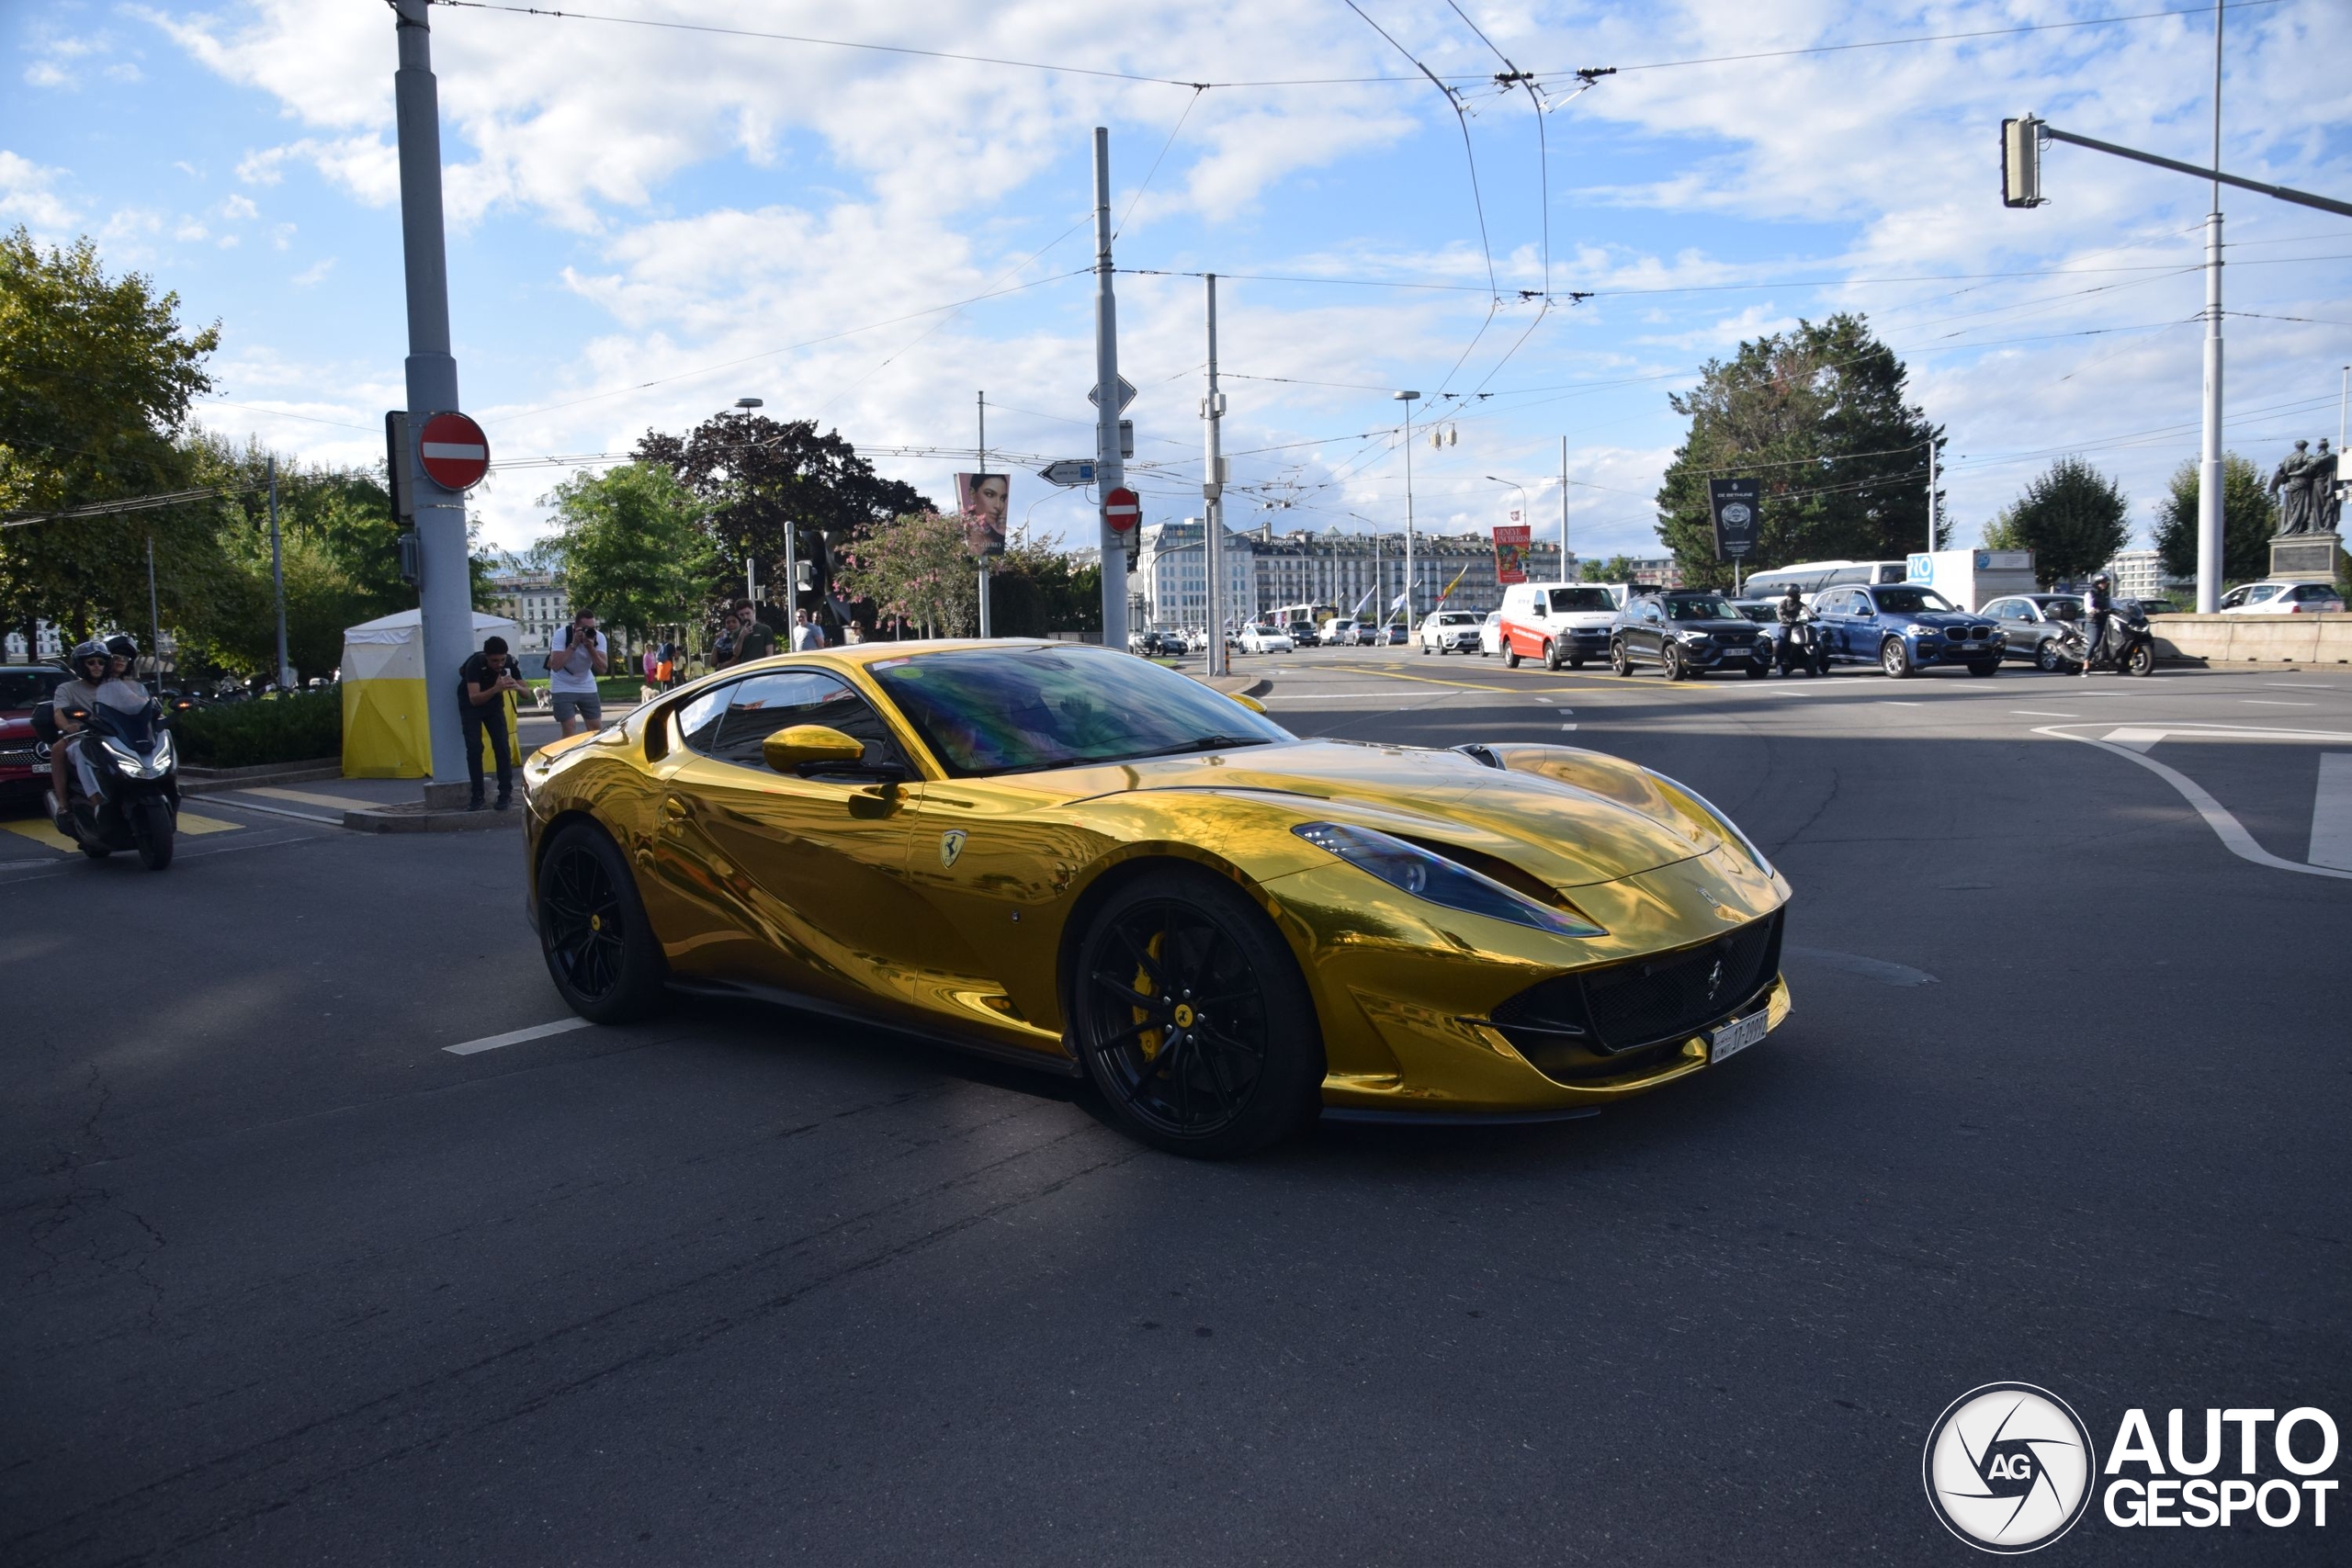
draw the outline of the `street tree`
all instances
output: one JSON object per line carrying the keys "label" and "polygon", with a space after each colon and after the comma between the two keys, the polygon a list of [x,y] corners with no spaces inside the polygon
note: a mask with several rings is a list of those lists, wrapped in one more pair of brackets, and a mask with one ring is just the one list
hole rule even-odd
{"label": "street tree", "polygon": [[[2256,466],[2244,457],[2232,453],[2225,455],[2222,491],[2222,573],[2225,584],[2257,580],[2268,574],[2268,544],[2278,525],[2278,509]],[[2199,463],[2191,459],[2183,461],[2171,476],[2165,496],[2158,502],[2154,534],[2160,562],[2166,575],[2185,581],[2196,577],[2200,480]]]}
{"label": "street tree", "polygon": [[2018,499],[2004,510],[1984,534],[1988,547],[2033,550],[2037,578],[2043,585],[2081,580],[2109,560],[2129,543],[2128,501],[2116,482],[2080,457],[2064,457],[2030,482]]}
{"label": "street tree", "polygon": [[1600,582],[1630,582],[1634,580],[1638,568],[1634,558],[1621,553],[1600,561],[1586,563],[1583,570],[1583,580]]}
{"label": "street tree", "polygon": [[[1729,588],[1734,563],[1716,560],[1707,481],[1711,478],[1752,477],[1761,480],[1761,518],[1757,550],[1744,562],[1747,570],[1822,558],[1895,559],[1919,548],[1927,535],[1928,443],[1945,439],[1918,408],[1905,401],[1906,368],[1857,315],[1843,313],[1740,344],[1730,361],[1709,361],[1696,388],[1668,400],[1691,424],[1657,491],[1658,536],[1673,551],[1688,583]],[[1950,525],[1939,523],[1937,544],[1945,543]]]}
{"label": "street tree", "polygon": [[712,506],[661,464],[644,461],[617,466],[601,475],[580,474],[557,485],[541,502],[553,509],[558,529],[546,552],[560,566],[570,601],[576,608],[593,611],[613,626],[644,637],[659,626],[696,620],[706,601],[718,592],[726,570],[709,532]]}
{"label": "street tree", "polygon": [[[188,422],[190,402],[213,386],[204,363],[220,344],[218,326],[184,331],[176,294],[158,291],[142,274],[107,276],[91,241],[43,250],[22,227],[0,237],[0,513],[39,512],[188,489],[191,457],[174,439]],[[224,570],[209,506],[194,506],[44,522],[0,530],[0,620],[31,638],[35,618],[50,619],[77,638],[104,625],[146,625],[148,546],[153,542],[160,599],[172,615],[206,600]]]}
{"label": "street tree", "polygon": [[838,575],[842,588],[851,596],[871,600],[880,615],[902,620],[926,636],[971,636],[978,628],[977,571],[961,521],[932,511],[906,513],[865,531]]}
{"label": "street tree", "polygon": [[1075,569],[1056,542],[1033,539],[1012,546],[993,563],[990,594],[991,629],[997,636],[1040,637],[1057,632],[1100,632],[1101,624],[1100,567],[1093,565]]}

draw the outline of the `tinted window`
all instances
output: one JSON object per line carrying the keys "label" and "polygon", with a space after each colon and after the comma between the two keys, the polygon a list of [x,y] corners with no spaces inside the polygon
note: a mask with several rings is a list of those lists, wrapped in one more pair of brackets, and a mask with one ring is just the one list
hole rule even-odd
{"label": "tinted window", "polygon": [[898,707],[953,775],[978,776],[1286,740],[1288,732],[1210,689],[1173,671],[1122,655],[1078,647],[977,649],[880,660],[870,667]]}
{"label": "tinted window", "polygon": [[1907,570],[1905,563],[1884,563],[1878,567],[1874,581],[1881,584],[1890,584],[1900,583],[1905,581]]}
{"label": "tinted window", "polygon": [[1595,587],[1572,587],[1550,589],[1550,609],[1554,613],[1607,612],[1617,608],[1613,598],[1605,589]]}
{"label": "tinted window", "polygon": [[792,725],[819,725],[837,729],[865,744],[864,761],[870,765],[904,764],[902,756],[876,711],[840,678],[818,670],[781,670],[730,683],[699,696],[681,710],[676,720],[683,743],[695,751],[721,761],[765,770],[762,744],[770,733]]}
{"label": "tinted window", "polygon": [[1724,599],[1716,595],[1671,594],[1664,599],[1665,612],[1668,618],[1679,621],[1725,620],[1741,618]]}
{"label": "tinted window", "polygon": [[1897,614],[1916,614],[1923,612],[1953,612],[1956,607],[1934,590],[1906,586],[1879,588],[1875,593],[1877,606],[1882,611]]}
{"label": "tinted window", "polygon": [[62,671],[49,670],[0,671],[0,709],[25,709],[49,699],[55,687],[66,678]]}
{"label": "tinted window", "polygon": [[1641,605],[1639,611],[1639,618],[1645,624],[1659,624],[1663,620],[1658,603],[1653,599],[1645,601]]}
{"label": "tinted window", "polygon": [[1852,566],[1835,570],[1828,573],[1826,581],[1832,584],[1860,583],[1871,581],[1871,569],[1866,566]]}

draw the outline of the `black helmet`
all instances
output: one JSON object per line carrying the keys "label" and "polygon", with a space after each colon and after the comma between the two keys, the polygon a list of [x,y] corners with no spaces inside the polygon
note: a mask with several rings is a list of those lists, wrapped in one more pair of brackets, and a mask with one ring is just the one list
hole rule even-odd
{"label": "black helmet", "polygon": [[1784,585],[1784,596],[1800,596],[1799,585],[1795,581],[1792,580]]}
{"label": "black helmet", "polygon": [[109,656],[135,660],[138,655],[138,646],[134,638],[128,634],[118,633],[105,639],[104,646]]}
{"label": "black helmet", "polygon": [[2109,575],[2104,571],[2100,571],[2094,574],[2092,581],[2096,584],[2103,585],[2108,584],[2110,581]]}

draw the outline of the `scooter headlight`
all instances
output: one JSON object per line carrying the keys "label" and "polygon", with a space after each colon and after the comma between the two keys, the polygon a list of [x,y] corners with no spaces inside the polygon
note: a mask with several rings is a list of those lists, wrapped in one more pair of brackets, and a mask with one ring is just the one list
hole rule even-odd
{"label": "scooter headlight", "polygon": [[135,750],[112,737],[100,737],[103,750],[122,772],[135,775],[145,767],[146,761]]}

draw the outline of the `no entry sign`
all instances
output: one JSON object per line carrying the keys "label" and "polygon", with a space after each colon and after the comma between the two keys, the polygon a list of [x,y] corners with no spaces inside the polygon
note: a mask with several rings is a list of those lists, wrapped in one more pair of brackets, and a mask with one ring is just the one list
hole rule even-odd
{"label": "no entry sign", "polygon": [[419,435],[419,462],[426,475],[445,489],[460,491],[469,489],[483,478],[490,463],[486,436],[480,426],[467,415],[454,412],[436,413],[425,422]]}
{"label": "no entry sign", "polygon": [[1140,515],[1139,497],[1132,491],[1123,487],[1111,490],[1103,498],[1102,512],[1105,522],[1115,531],[1125,532],[1137,526]]}

